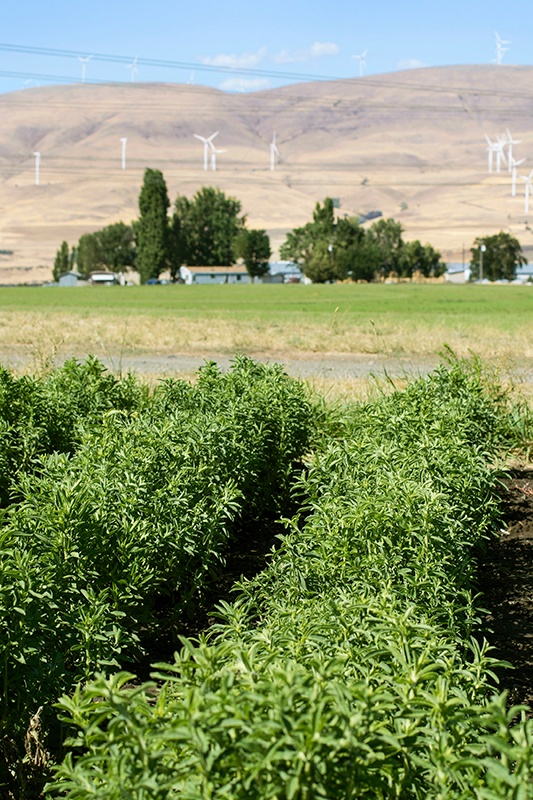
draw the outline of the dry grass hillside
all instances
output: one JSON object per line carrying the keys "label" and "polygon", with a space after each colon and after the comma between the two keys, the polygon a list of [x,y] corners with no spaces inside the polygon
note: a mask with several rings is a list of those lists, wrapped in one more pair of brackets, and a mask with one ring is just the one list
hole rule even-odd
{"label": "dry grass hillside", "polygon": [[[341,199],[341,215],[378,210],[403,222],[407,238],[419,238],[438,246],[447,260],[461,260],[463,245],[467,251],[476,236],[509,229],[527,247],[533,246],[533,235],[524,212],[524,182],[518,178],[518,195],[513,199],[509,172],[488,175],[485,133],[494,138],[508,128],[521,143],[514,147],[515,158],[526,158],[518,173],[525,176],[533,166],[533,67],[483,66],[423,69],[346,81],[307,83],[256,93],[235,95],[200,86],[157,84],[80,85],[27,89],[0,96],[0,250],[14,252],[0,255],[0,283],[48,279],[55,251],[63,238],[73,245],[81,234],[118,220],[129,221],[135,217],[138,192],[146,166],[163,170],[172,200],[178,192],[187,195],[210,183],[239,198],[251,226],[266,228],[277,248],[290,228],[308,221],[315,202],[329,195]],[[203,149],[192,133],[207,136],[219,129],[217,173],[203,171]],[[281,160],[273,174],[269,168],[269,144],[276,130]],[[36,186],[33,151],[41,152],[40,186]],[[121,170],[121,137],[127,137],[127,170]]]}

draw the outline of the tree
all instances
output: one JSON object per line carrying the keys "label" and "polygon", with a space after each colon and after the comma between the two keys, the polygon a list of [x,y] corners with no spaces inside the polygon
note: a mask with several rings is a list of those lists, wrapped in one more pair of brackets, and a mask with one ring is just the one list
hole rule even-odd
{"label": "tree", "polygon": [[235,263],[235,240],[245,226],[245,216],[239,216],[241,212],[241,203],[236,199],[225,195],[221,190],[211,187],[202,187],[191,200],[181,196],[176,199],[171,226],[173,233],[173,262],[179,257],[180,262],[192,266],[229,266]]}
{"label": "tree", "polygon": [[333,202],[331,198],[326,198],[322,206],[317,201],[313,214],[313,220],[300,228],[293,229],[287,236],[280,249],[280,255],[282,259],[290,260],[300,265],[305,275],[315,282],[321,283],[333,280],[337,277],[334,261],[334,246],[335,224]]}
{"label": "tree", "polygon": [[81,236],[78,242],[76,257],[78,270],[84,278],[88,278],[91,272],[101,268],[100,253],[100,249],[98,239],[96,233],[89,233]]}
{"label": "tree", "polygon": [[294,261],[301,266],[305,275],[315,283],[347,278],[371,280],[377,266],[376,248],[367,245],[365,232],[356,218],[345,218],[335,221],[333,202],[331,198],[326,198],[323,205],[316,204],[313,215],[313,220],[302,227],[294,229],[289,233],[280,249],[280,257]]}
{"label": "tree", "polygon": [[96,233],[101,264],[111,271],[126,271],[129,269],[135,268],[136,260],[135,238],[132,226],[122,222],[118,222],[105,227]]}
{"label": "tree", "polygon": [[244,229],[238,235],[235,241],[235,255],[243,259],[244,263],[249,274],[253,278],[260,277],[268,271],[271,252],[270,240],[265,230],[259,229]]}
{"label": "tree", "polygon": [[446,265],[441,259],[441,254],[428,244],[422,245],[419,240],[404,243],[400,251],[399,266],[399,274],[403,277],[412,277],[415,273],[419,273],[425,277],[440,277],[446,270]]}
{"label": "tree", "polygon": [[53,275],[53,280],[57,282],[60,276],[70,270],[73,265],[73,253],[69,253],[69,247],[67,242],[63,241],[57,252],[55,257],[52,275]]}
{"label": "tree", "polygon": [[472,278],[476,279],[480,277],[480,258],[481,246],[486,246],[483,255],[483,278],[487,278],[491,281],[504,279],[513,280],[516,276],[517,268],[528,263],[522,251],[522,247],[516,238],[507,232],[501,231],[500,233],[490,236],[476,238],[474,245],[471,249],[471,272]]}
{"label": "tree", "polygon": [[392,219],[381,219],[371,225],[367,233],[370,239],[379,248],[380,254],[380,262],[379,270],[382,276],[385,277],[392,273],[401,274],[401,252],[403,245],[402,235],[403,231],[403,226]]}
{"label": "tree", "polygon": [[167,187],[161,170],[145,169],[143,184],[139,196],[139,218],[134,224],[134,230],[137,248],[137,267],[140,277],[141,283],[145,283],[150,278],[156,278],[169,266],[170,256],[170,242],[168,213],[169,203]]}

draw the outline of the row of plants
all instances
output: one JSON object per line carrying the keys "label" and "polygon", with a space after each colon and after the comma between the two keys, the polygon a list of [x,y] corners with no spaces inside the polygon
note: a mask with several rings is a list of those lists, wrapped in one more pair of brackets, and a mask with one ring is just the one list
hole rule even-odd
{"label": "row of plants", "polygon": [[497,387],[487,382],[478,363],[452,361],[449,366],[381,399],[328,417],[327,431],[294,488],[301,510],[287,522],[287,531],[268,568],[253,580],[241,582],[235,602],[220,606],[220,621],[196,642],[185,639],[174,664],[156,664],[158,684],[128,687],[129,673],[104,674],[60,701],[64,721],[77,731],[70,740],[70,750],[48,788],[50,795],[74,800],[165,799],[178,796],[192,800],[222,799],[413,798],[443,800],[532,798],[532,726],[520,709],[506,709],[506,697],[495,690],[494,663],[480,634],[475,582],[476,551],[498,526],[499,512],[494,490],[499,475],[491,466],[499,449],[516,440],[518,419]]}
{"label": "row of plants", "polygon": [[40,750],[59,748],[62,736],[52,706],[59,696],[102,670],[113,672],[121,665],[138,660],[162,630],[170,641],[187,619],[193,617],[206,589],[224,568],[226,555],[239,539],[243,548],[252,527],[255,538],[281,513],[287,513],[294,463],[307,450],[313,414],[304,385],[287,377],[279,366],[258,364],[241,357],[225,375],[212,362],[200,370],[195,383],[167,379],[150,393],[133,378],[113,378],[94,359],[83,365],[72,362],[48,377],[15,379],[3,373],[3,456],[8,468],[0,541],[0,602],[1,738],[4,754],[1,784],[17,786],[21,797],[25,736],[38,725]]}

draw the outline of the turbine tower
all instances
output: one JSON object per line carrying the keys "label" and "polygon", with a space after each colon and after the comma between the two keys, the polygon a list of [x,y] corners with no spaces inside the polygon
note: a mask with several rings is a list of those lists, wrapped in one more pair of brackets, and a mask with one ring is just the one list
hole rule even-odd
{"label": "turbine tower", "polygon": [[497,152],[499,147],[498,143],[494,142],[485,134],[485,138],[488,145],[487,149],[488,155],[488,173],[492,175],[493,169],[493,155]]}
{"label": "turbine tower", "polygon": [[84,57],[78,56],[78,60],[81,62],[82,68],[82,83],[85,83],[86,81],[87,63],[91,60],[93,56],[91,55]]}
{"label": "turbine tower", "polygon": [[130,69],[131,74],[130,78],[131,82],[135,82],[135,79],[138,74],[139,76],[139,71],[137,67],[138,60],[138,56],[136,56],[131,64],[128,65],[128,69]]}
{"label": "turbine tower", "polygon": [[506,164],[507,160],[504,150],[508,142],[506,134],[499,137],[498,141],[495,143],[496,163],[496,172],[499,173],[501,172],[501,165],[502,159]]}
{"label": "turbine tower", "polygon": [[127,139],[128,138],[124,137],[120,139],[120,141],[122,145],[122,160],[121,162],[122,166],[122,170],[126,170],[126,149]]}
{"label": "turbine tower", "polygon": [[36,186],[40,185],[40,164],[41,154],[38,150],[32,154],[35,158],[35,184]]}
{"label": "turbine tower", "polygon": [[214,139],[219,133],[218,129],[210,136],[206,138],[201,136],[197,134],[193,134],[194,138],[196,138],[201,141],[204,145],[204,171],[208,170],[209,153],[209,149],[215,149],[212,143]]}
{"label": "turbine tower", "polygon": [[366,69],[366,61],[365,59],[368,52],[368,48],[361,54],[352,56],[353,59],[359,61],[359,77],[362,77]]}
{"label": "turbine tower", "polygon": [[503,46],[511,42],[507,40],[502,40],[498,33],[495,31],[496,47],[496,57],[495,62],[497,65],[501,65],[503,60],[503,56],[505,52],[507,52],[509,48]]}
{"label": "turbine tower", "polygon": [[279,160],[280,154],[276,142],[276,132],[273,133],[273,139],[270,145],[270,171],[275,171],[276,155]]}
{"label": "turbine tower", "polygon": [[526,214],[529,212],[529,196],[532,189],[533,173],[533,168],[527,176],[520,176],[525,182],[525,205],[524,210]]}
{"label": "turbine tower", "polygon": [[508,128],[506,128],[507,142],[507,150],[508,168],[510,173],[512,170],[512,164],[515,160],[513,157],[513,145],[521,143],[521,140],[514,140]]}
{"label": "turbine tower", "polygon": [[216,149],[214,145],[210,141],[211,153],[211,167],[212,171],[216,171],[217,170],[216,161],[216,155],[219,154],[224,153],[227,151],[224,149]]}
{"label": "turbine tower", "polygon": [[512,189],[511,194],[514,198],[516,195],[516,187],[517,167],[521,165],[525,161],[525,157],[517,161],[511,155],[510,160],[512,180]]}

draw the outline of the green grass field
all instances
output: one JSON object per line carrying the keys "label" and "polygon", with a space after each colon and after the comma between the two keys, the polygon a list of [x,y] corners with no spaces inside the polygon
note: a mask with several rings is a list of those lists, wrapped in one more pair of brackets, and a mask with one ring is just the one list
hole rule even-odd
{"label": "green grass field", "polygon": [[533,288],[528,286],[368,285],[194,286],[51,288],[16,287],[3,289],[0,295],[0,342],[4,345],[29,345],[39,336],[68,342],[71,347],[89,347],[95,336],[112,348],[121,346],[130,350],[198,352],[294,352],[379,353],[425,355],[438,353],[446,342],[460,353],[498,354],[533,357]]}

